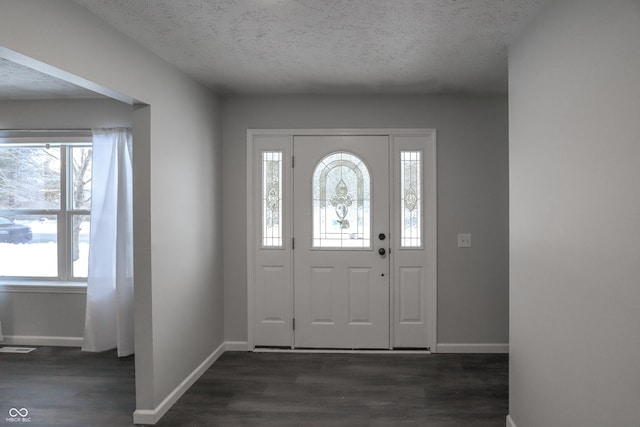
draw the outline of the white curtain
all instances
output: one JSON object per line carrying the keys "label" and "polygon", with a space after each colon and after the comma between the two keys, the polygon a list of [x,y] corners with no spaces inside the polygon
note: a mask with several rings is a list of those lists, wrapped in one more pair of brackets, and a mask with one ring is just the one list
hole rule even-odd
{"label": "white curtain", "polygon": [[93,130],[92,198],[91,209],[90,247],[87,288],[87,296],[83,351],[102,351],[117,348],[118,356],[123,357],[134,353],[134,303],[133,280],[133,252],[132,165],[132,138],[130,129],[120,128]]}

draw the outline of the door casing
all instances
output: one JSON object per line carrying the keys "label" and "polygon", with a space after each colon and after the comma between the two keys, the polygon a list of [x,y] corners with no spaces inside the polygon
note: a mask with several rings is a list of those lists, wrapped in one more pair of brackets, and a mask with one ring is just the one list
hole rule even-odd
{"label": "door casing", "polygon": [[[403,146],[411,148],[419,144],[424,154],[423,178],[424,192],[424,251],[426,259],[422,260],[425,273],[424,284],[422,289],[424,318],[422,323],[410,322],[406,326],[398,323],[398,291],[397,268],[392,264],[390,315],[390,350],[396,348],[426,348],[435,353],[437,346],[437,195],[436,129],[402,129],[385,128],[381,129],[248,129],[247,134],[247,200],[247,348],[252,352],[255,348],[256,268],[257,235],[260,229],[256,213],[261,207],[257,205],[256,192],[261,191],[258,181],[260,173],[254,167],[258,150],[256,141],[273,139],[289,145],[283,151],[290,153],[294,136],[351,136],[382,135],[389,136],[392,152]],[[293,287],[293,253],[290,249],[287,253],[289,269],[289,286]],[[285,226],[284,239],[290,239],[292,235],[292,221],[288,220],[289,224]],[[286,216],[291,216],[293,212],[292,202],[288,200],[283,207]],[[391,171],[392,200],[397,200],[395,193],[395,175]],[[293,312],[293,290],[287,296],[291,316]],[[392,231],[392,251],[396,250],[396,239]],[[391,224],[395,224],[395,210],[391,208]],[[411,345],[413,334],[421,345]],[[291,329],[290,345],[294,349],[293,329]],[[395,325],[401,332],[396,339]],[[292,175],[285,173],[285,180]],[[285,192],[289,183],[284,182]]]}

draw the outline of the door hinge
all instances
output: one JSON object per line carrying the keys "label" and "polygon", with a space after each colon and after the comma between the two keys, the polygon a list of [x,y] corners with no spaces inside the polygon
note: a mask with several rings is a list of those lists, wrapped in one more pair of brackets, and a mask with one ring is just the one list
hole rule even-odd
{"label": "door hinge", "polygon": [[295,248],[295,238],[292,238],[292,250],[296,249]]}
{"label": "door hinge", "polygon": [[295,158],[293,155],[291,158],[291,167],[294,168],[295,166]]}
{"label": "door hinge", "polygon": [[295,318],[293,318],[292,321],[292,327],[295,332]]}

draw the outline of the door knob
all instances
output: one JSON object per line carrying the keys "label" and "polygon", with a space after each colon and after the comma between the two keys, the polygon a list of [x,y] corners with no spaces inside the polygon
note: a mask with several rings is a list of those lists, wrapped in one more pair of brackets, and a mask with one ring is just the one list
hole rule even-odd
{"label": "door knob", "polygon": [[378,251],[378,253],[382,256],[384,256],[386,254],[386,250],[384,248],[380,248]]}
{"label": "door knob", "polygon": [[386,237],[384,233],[380,233],[378,237],[379,237],[379,240],[385,240]]}

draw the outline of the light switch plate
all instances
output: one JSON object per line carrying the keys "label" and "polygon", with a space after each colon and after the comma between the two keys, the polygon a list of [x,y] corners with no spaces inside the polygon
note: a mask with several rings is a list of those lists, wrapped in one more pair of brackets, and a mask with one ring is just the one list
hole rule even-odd
{"label": "light switch plate", "polygon": [[467,233],[461,233],[463,234],[458,234],[458,247],[461,248],[468,248],[472,247],[471,236],[471,234]]}

